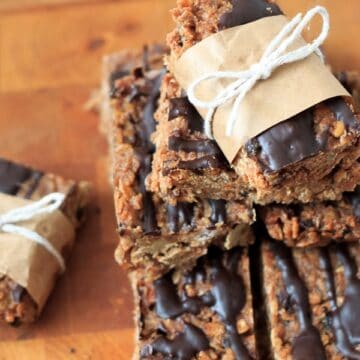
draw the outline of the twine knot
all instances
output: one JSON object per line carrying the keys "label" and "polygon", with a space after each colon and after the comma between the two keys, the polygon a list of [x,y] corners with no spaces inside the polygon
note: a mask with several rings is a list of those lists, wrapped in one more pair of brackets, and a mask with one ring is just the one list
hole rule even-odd
{"label": "twine knot", "polygon": [[[189,100],[195,107],[208,109],[204,125],[206,135],[213,140],[212,127],[212,122],[214,114],[217,109],[232,99],[234,102],[227,125],[226,132],[226,136],[231,136],[233,132],[236,121],[239,108],[245,96],[255,85],[260,80],[267,80],[277,68],[283,65],[296,62],[304,59],[315,53],[324,61],[320,47],[328,36],[330,25],[329,15],[326,9],[320,6],[317,6],[307,12],[304,16],[300,13],[287,23],[274,39],[270,43],[259,62],[251,66],[248,70],[238,71],[218,71],[205,74],[191,84],[188,90],[188,96]],[[316,15],[320,15],[323,21],[323,25],[320,35],[310,43],[303,46],[292,51],[286,51],[301,34]],[[201,100],[196,95],[196,90],[201,83],[216,79],[232,79],[229,85],[212,99],[208,101]]]}

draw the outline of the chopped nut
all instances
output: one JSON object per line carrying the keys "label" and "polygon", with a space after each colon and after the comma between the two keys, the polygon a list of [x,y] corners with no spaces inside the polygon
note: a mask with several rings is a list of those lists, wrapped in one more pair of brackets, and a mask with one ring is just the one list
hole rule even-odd
{"label": "chopped nut", "polygon": [[344,133],[345,131],[345,127],[343,122],[341,121],[337,121],[334,126],[334,127],[331,132],[333,136],[337,138],[341,137]]}
{"label": "chopped nut", "polygon": [[250,330],[248,323],[247,325],[247,322],[243,319],[239,319],[237,322],[237,332],[238,330],[239,334],[243,334]]}

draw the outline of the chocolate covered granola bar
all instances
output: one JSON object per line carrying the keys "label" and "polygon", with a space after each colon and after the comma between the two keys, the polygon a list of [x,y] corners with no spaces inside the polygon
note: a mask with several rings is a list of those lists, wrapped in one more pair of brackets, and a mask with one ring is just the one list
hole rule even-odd
{"label": "chocolate covered granola bar", "polygon": [[[70,222],[74,228],[78,228],[84,219],[84,210],[87,204],[89,188],[87,183],[66,180],[59,176],[43,172],[2,159],[0,159],[0,193],[34,201],[38,200],[48,194],[55,192],[59,192],[65,194],[65,199],[60,209],[61,211]],[[8,276],[0,273],[0,321],[15,325],[34,321],[39,314],[37,306],[35,302],[25,288],[18,284]],[[66,258],[70,249],[63,249],[63,256]]]}
{"label": "chocolate covered granola bar", "polygon": [[[149,181],[149,190],[160,192],[161,196],[169,201],[194,201],[197,197],[233,200],[248,197],[258,204],[320,201],[339,199],[343,191],[352,191],[360,180],[359,166],[357,162],[360,150],[358,144],[360,132],[359,116],[354,113],[354,105],[351,98],[336,98],[328,100],[286,121],[280,123],[247,142],[242,148],[231,166],[225,159],[215,142],[207,138],[203,131],[202,119],[188,101],[186,95],[172,74],[168,74],[163,82],[160,106],[157,116],[159,126],[154,138],[157,148],[154,158],[153,172]],[[177,6],[172,12],[177,28],[168,36],[168,43],[172,56],[180,57],[187,49],[209,36],[227,28],[248,23],[264,17],[283,14],[275,2],[263,0],[218,0],[214,1],[198,0],[178,0]]]}
{"label": "chocolate covered granola bar", "polygon": [[251,288],[249,270],[249,261],[246,248],[236,248],[224,252],[218,248],[212,247],[206,256],[199,259],[195,267],[189,271],[174,270],[153,282],[149,282],[146,275],[141,272],[132,273],[131,278],[135,296],[137,334],[136,339],[136,351],[133,359],[255,359],[257,355],[255,340]]}
{"label": "chocolate covered granola bar", "polygon": [[360,296],[360,249],[358,244],[350,245],[343,244],[305,250],[290,248],[279,242],[265,242],[262,246],[263,275],[269,332],[271,337],[272,355],[275,360],[294,359],[320,360],[324,359],[360,359],[359,337],[360,333],[358,300]]}
{"label": "chocolate covered granola bar", "polygon": [[150,172],[152,158],[155,148],[150,138],[155,128],[154,114],[158,101],[160,85],[165,72],[163,69],[153,69],[135,68],[131,73],[116,82],[112,102],[112,142],[114,200],[120,238],[120,243],[116,252],[116,257],[119,262],[133,269],[146,267],[148,277],[153,278],[175,267],[187,266],[193,264],[197,258],[205,254],[210,244],[217,244],[227,248],[248,243],[249,224],[254,221],[254,213],[250,202],[227,202],[220,200],[205,199],[195,203],[181,202],[175,205],[166,204],[158,194],[147,191],[145,186],[146,178]]}
{"label": "chocolate covered granola bar", "polygon": [[[313,246],[321,246],[325,245],[331,241],[344,242],[358,241],[360,237],[360,221],[359,223],[360,210],[358,207],[360,195],[360,189],[358,186],[354,192],[345,193],[340,201],[332,202],[315,202],[308,204],[284,205],[279,205],[275,204],[260,208],[259,213],[267,229],[268,233],[273,239],[283,241],[289,246],[296,246],[300,247]],[[352,71],[346,71],[337,74],[338,78],[353,96],[355,103],[360,105],[360,73]]]}

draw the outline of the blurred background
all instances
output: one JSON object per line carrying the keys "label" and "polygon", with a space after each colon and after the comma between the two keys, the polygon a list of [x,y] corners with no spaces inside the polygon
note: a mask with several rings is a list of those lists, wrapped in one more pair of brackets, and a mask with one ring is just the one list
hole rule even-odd
{"label": "blurred background", "polygon": [[[0,156],[21,162],[68,177],[89,180],[94,184],[94,203],[87,226],[81,232],[66,274],[60,281],[39,322],[27,328],[12,328],[0,327],[0,360],[44,359],[130,359],[133,351],[132,299],[126,276],[113,261],[113,252],[117,243],[112,203],[112,193],[108,180],[106,141],[98,134],[98,119],[96,113],[84,111],[84,105],[100,80],[102,55],[126,48],[134,48],[156,41],[161,42],[172,27],[172,22],[168,12],[176,0],[0,0]],[[291,16],[319,4],[326,6],[331,14],[331,33],[325,47],[328,60],[335,70],[354,69],[360,70],[360,0],[278,0],[284,11]],[[315,33],[318,28],[315,23],[307,32],[308,37]]]}

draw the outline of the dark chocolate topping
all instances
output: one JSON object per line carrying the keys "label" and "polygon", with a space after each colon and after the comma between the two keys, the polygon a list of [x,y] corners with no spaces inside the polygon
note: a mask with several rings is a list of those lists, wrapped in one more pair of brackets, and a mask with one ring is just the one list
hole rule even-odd
{"label": "dark chocolate topping", "polygon": [[[33,170],[27,167],[22,166],[11,162],[4,159],[0,159],[0,192],[10,195],[16,195],[20,189],[22,184],[27,181],[34,177],[34,179],[41,176],[41,173]],[[33,188],[31,192],[33,192]]]}
{"label": "dark chocolate topping", "polygon": [[156,212],[154,204],[152,198],[152,194],[146,190],[145,184],[146,176],[150,173],[151,169],[151,165],[152,157],[151,155],[138,153],[141,163],[138,175],[140,187],[140,190],[143,196],[143,229],[146,234],[155,234],[159,232],[159,229],[157,225]]}
{"label": "dark chocolate topping", "polygon": [[226,223],[227,219],[226,205],[226,201],[224,200],[209,200],[209,203],[211,207],[211,215],[210,219],[213,224],[222,223]]}
{"label": "dark chocolate topping", "polygon": [[232,9],[228,12],[221,16],[219,23],[219,29],[224,29],[246,24],[260,19],[265,17],[279,15],[283,14],[279,7],[275,4],[269,2],[265,0],[232,0]]}
{"label": "dark chocolate topping", "polygon": [[176,206],[168,205],[167,208],[167,218],[168,226],[170,231],[176,233],[180,231],[183,226],[188,226],[188,227],[192,226],[194,215],[194,204],[188,203],[183,203],[179,202]]}
{"label": "dark chocolate topping", "polygon": [[329,248],[320,249],[320,264],[325,272],[325,276],[328,296],[330,301],[331,311],[330,315],[332,328],[335,338],[337,347],[343,355],[351,359],[360,359],[360,352],[355,349],[360,343],[360,325],[359,321],[360,315],[359,303],[360,293],[360,281],[357,277],[357,267],[355,262],[349,253],[345,244],[332,247],[344,267],[344,273],[347,284],[343,304],[339,307],[337,303],[335,280],[334,279],[335,274],[332,267]]}
{"label": "dark chocolate topping", "polygon": [[184,116],[187,120],[189,129],[194,132],[195,131],[203,132],[204,128],[204,122],[201,116],[193,105],[189,101],[187,97],[181,97],[179,98],[174,98],[170,99],[169,110],[169,121],[170,121],[180,116]]}
{"label": "dark chocolate topping", "polygon": [[253,150],[265,167],[272,171],[277,171],[290,164],[300,161],[325,149],[327,142],[326,136],[319,138],[316,137],[314,132],[313,109],[309,109],[286,121],[276,125],[255,138],[249,141],[246,146],[247,152],[254,156]]}
{"label": "dark chocolate topping", "polygon": [[[201,153],[205,153],[207,157],[190,161],[184,161],[180,162],[179,167],[181,169],[196,170],[212,167],[227,168],[229,165],[226,159],[215,141],[209,139],[205,140],[195,140],[173,135],[169,139],[169,149],[175,151],[179,151]],[[170,99],[169,120],[171,120],[177,117],[182,116],[186,118],[190,132],[191,133],[198,131],[202,133],[204,132],[204,122],[201,116],[190,102],[187,97],[176,98]]]}
{"label": "dark chocolate topping", "polygon": [[186,161],[180,161],[177,166],[179,169],[188,170],[198,171],[208,169],[221,169],[228,168],[227,164],[222,161],[217,158],[219,157],[209,156],[205,156],[200,158],[192,160]]}
{"label": "dark chocolate topping", "polygon": [[156,299],[156,311],[158,315],[162,318],[166,319],[170,318],[173,319],[180,316],[185,313],[188,312],[196,315],[200,312],[202,307],[210,305],[209,301],[208,296],[198,297],[189,297],[185,295],[182,300],[178,294],[176,286],[172,281],[172,273],[170,273],[155,281],[154,284]]}
{"label": "dark chocolate topping", "polygon": [[217,156],[223,159],[223,155],[221,151],[215,142],[211,140],[202,140],[188,139],[184,137],[178,136],[171,136],[168,143],[169,149],[173,151],[183,151],[188,153],[191,152],[200,153],[204,153],[208,156]]}
{"label": "dark chocolate topping", "polygon": [[348,129],[352,129],[353,128],[357,130],[360,130],[360,122],[358,121],[350,107],[342,97],[337,97],[326,101],[325,103],[331,110],[334,114],[335,117],[337,121],[342,121]]}
{"label": "dark chocolate topping", "polygon": [[209,342],[204,332],[200,329],[190,324],[185,324],[184,328],[184,332],[178,335],[172,340],[167,339],[163,337],[158,338],[153,344],[146,346],[142,353],[142,357],[146,357],[158,353],[160,353],[167,356],[166,359],[188,360],[193,358],[196,354],[209,348]]}
{"label": "dark chocolate topping", "polygon": [[246,290],[244,286],[242,278],[238,274],[238,264],[241,254],[241,249],[237,248],[227,252],[224,257],[224,265],[222,264],[218,249],[213,248],[209,250],[210,280],[212,287],[210,293],[213,299],[213,303],[212,307],[217,314],[221,317],[225,324],[229,342],[237,360],[247,360],[251,358],[247,350],[242,341],[241,336],[237,333],[236,320],[238,315],[245,305],[246,301]]}
{"label": "dark chocolate topping", "polygon": [[144,107],[142,120],[136,129],[138,140],[137,148],[136,151],[141,163],[138,175],[140,190],[143,196],[143,229],[146,234],[156,234],[160,231],[157,225],[156,210],[153,202],[152,193],[147,191],[145,185],[146,178],[151,171],[152,155],[155,149],[155,148],[150,139],[151,134],[155,129],[155,123],[154,114],[160,94],[160,87],[162,79],[164,75],[164,71],[160,71],[158,75],[153,79],[147,79],[148,83],[148,90],[147,94],[140,94],[146,96],[146,103]]}
{"label": "dark chocolate topping", "polygon": [[283,244],[274,242],[269,245],[275,256],[277,264],[282,274],[287,293],[290,298],[290,302],[296,312],[300,327],[300,334],[294,339],[293,346],[293,355],[295,360],[326,360],[325,352],[319,333],[312,323],[311,311],[308,299],[308,293],[305,284],[299,275],[295,264],[293,260],[291,250]]}
{"label": "dark chocolate topping", "polygon": [[210,291],[199,297],[188,297],[185,293],[181,299],[173,282],[171,273],[154,282],[156,299],[155,304],[157,314],[164,319],[171,318],[175,318],[187,312],[197,314],[201,311],[202,307],[211,306],[216,313],[220,316],[225,325],[227,333],[227,340],[237,359],[242,360],[249,360],[250,356],[239,335],[236,328],[236,321],[237,317],[245,305],[246,301],[246,292],[242,279],[238,274],[238,264],[241,253],[241,249],[237,248],[224,253],[217,248],[210,248],[208,255],[200,259],[196,267],[190,273],[185,276],[184,283],[192,283],[196,281],[209,281],[212,285]]}

